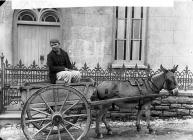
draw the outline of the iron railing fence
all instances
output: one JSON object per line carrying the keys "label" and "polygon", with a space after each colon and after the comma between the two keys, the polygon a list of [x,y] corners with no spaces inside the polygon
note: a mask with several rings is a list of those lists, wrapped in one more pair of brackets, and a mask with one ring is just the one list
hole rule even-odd
{"label": "iron railing fence", "polygon": [[[17,100],[14,99],[20,99],[19,89],[11,89],[10,86],[18,86],[18,87],[24,84],[24,83],[35,82],[48,81],[48,70],[47,66],[39,67],[34,60],[33,64],[28,67],[26,67],[20,60],[18,64],[14,66],[9,64],[7,60],[5,60],[5,62],[3,57],[1,57],[1,69],[0,73],[1,73],[0,77],[1,77],[0,81],[1,81],[2,94],[0,95],[3,95],[0,100],[2,101],[4,106],[9,104],[12,103],[17,103]],[[113,69],[111,65],[106,69],[103,69],[99,64],[94,68],[89,68],[86,63],[85,63],[83,67],[79,69],[78,69],[81,73],[83,78],[88,77],[89,77],[95,80],[97,84],[105,80],[122,80],[124,81],[133,78],[147,78],[157,73],[161,70],[153,71],[148,65],[146,69],[140,69],[137,65],[132,69],[127,69],[123,64],[122,68],[118,69]],[[178,80],[179,88],[179,89],[184,90],[192,90],[193,88],[193,74],[189,69],[187,65],[183,71],[176,71],[176,75]],[[75,63],[73,63],[74,67],[75,69]]]}
{"label": "iron railing fence", "polygon": [[48,70],[46,66],[40,67],[34,63],[36,62],[34,60],[33,64],[28,67],[24,66],[24,63],[23,65],[21,59],[18,64],[15,66],[8,64],[8,63],[7,59],[5,62],[5,66],[4,70],[5,74],[4,82],[4,86],[9,85],[20,86],[24,84],[24,83],[37,82],[48,80]]}

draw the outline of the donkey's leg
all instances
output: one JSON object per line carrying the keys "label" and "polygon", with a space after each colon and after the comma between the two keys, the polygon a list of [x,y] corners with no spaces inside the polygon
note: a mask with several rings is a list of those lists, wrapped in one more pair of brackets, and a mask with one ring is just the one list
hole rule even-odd
{"label": "donkey's leg", "polygon": [[106,118],[107,113],[108,109],[109,108],[105,108],[104,111],[104,113],[102,119],[103,123],[104,123],[107,130],[107,134],[110,135],[112,135],[112,129],[111,129],[109,124],[107,123]]}
{"label": "donkey's leg", "polygon": [[151,111],[150,110],[151,106],[151,102],[148,102],[145,106],[145,113],[147,126],[147,130],[148,128],[149,130],[150,135],[153,131],[153,130],[150,124]]}
{"label": "donkey's leg", "polygon": [[137,131],[139,132],[141,129],[140,122],[142,111],[142,105],[139,104],[138,107],[137,118],[136,123]]}
{"label": "donkey's leg", "polygon": [[97,112],[96,119],[96,126],[95,131],[98,139],[99,138],[103,138],[103,136],[101,132],[100,133],[100,129],[99,126],[100,128],[100,123],[103,116],[104,108],[102,105],[99,107],[99,111]]}

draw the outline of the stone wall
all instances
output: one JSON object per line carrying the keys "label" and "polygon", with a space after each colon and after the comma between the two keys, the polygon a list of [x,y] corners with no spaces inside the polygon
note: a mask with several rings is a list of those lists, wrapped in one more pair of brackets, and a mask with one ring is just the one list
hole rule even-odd
{"label": "stone wall", "polygon": [[159,100],[156,100],[152,105],[152,116],[165,117],[180,117],[189,116],[193,116],[193,92],[191,91],[182,92],[184,91],[180,92],[178,96],[170,96],[167,98]]}
{"label": "stone wall", "polygon": [[[161,118],[161,119],[173,117],[178,118],[183,118],[193,116],[193,91],[180,91],[179,95],[177,96],[170,96],[166,98],[160,98],[153,101],[151,109],[151,114],[152,118]],[[130,108],[126,109],[120,109],[122,108],[112,111],[110,111],[107,116],[114,120],[127,120],[136,119],[137,109],[137,104],[132,104]],[[144,109],[143,111],[143,117],[144,115]],[[94,114],[94,111],[93,112]]]}

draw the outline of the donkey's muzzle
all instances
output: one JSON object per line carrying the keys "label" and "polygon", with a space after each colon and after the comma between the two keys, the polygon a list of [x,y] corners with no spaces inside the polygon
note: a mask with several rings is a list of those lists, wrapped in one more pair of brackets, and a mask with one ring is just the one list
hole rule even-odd
{"label": "donkey's muzzle", "polygon": [[178,92],[178,88],[176,88],[174,89],[169,91],[170,93],[171,94],[176,96],[177,94],[178,96],[179,90]]}

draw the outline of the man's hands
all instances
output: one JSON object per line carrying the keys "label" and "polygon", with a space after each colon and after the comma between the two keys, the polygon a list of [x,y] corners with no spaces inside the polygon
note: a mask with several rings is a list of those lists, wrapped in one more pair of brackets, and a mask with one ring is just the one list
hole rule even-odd
{"label": "man's hands", "polygon": [[65,71],[70,71],[70,69],[66,68],[65,67]]}

